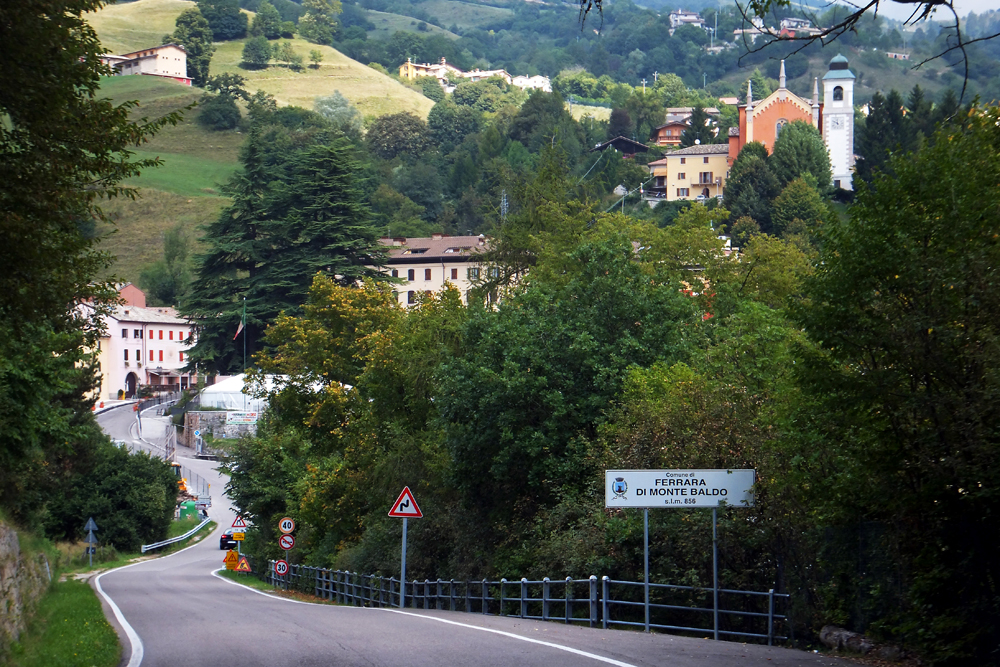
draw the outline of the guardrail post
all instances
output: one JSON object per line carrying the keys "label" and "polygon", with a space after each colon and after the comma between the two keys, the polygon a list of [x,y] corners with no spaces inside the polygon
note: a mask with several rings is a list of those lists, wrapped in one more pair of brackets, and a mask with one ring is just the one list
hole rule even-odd
{"label": "guardrail post", "polygon": [[768,591],[768,628],[767,632],[768,644],[770,647],[773,643],[774,627],[774,590],[773,588]]}
{"label": "guardrail post", "polygon": [[505,589],[504,591],[507,581],[505,578],[501,578],[500,585],[500,589],[499,602],[500,606],[499,613],[501,616],[505,615]]}
{"label": "guardrail post", "polygon": [[424,602],[424,609],[429,609],[429,602],[430,598],[429,589],[430,585],[429,580],[425,579],[424,584],[423,598]]}
{"label": "guardrail post", "polygon": [[449,582],[449,607],[450,611],[456,611],[456,603],[454,587],[455,589],[455,582],[452,578]]}
{"label": "guardrail post", "polygon": [[378,591],[379,589],[378,606],[380,607],[384,606],[383,601],[384,603],[384,583],[383,576],[381,575],[379,576]]}
{"label": "guardrail post", "polygon": [[544,576],[542,586],[542,620],[548,620],[549,614],[550,579]]}
{"label": "guardrail post", "polygon": [[435,608],[439,610],[442,609],[442,596],[443,598],[442,582],[440,578],[436,579],[435,596]]}
{"label": "guardrail post", "polygon": [[487,595],[488,587],[487,580],[483,578],[482,582],[481,595],[481,614],[488,614],[487,604]]}
{"label": "guardrail post", "polygon": [[569,624],[573,616],[572,611],[573,589],[573,581],[571,577],[566,577],[566,585],[565,596],[566,600],[565,605],[565,622]]}
{"label": "guardrail post", "polygon": [[520,591],[520,615],[523,619],[527,617],[527,611],[528,603],[527,599],[528,589],[527,579],[522,577]]}
{"label": "guardrail post", "polygon": [[589,578],[589,626],[594,628],[597,618],[597,579],[595,575],[591,575]]}
{"label": "guardrail post", "polygon": [[610,588],[609,583],[609,577],[605,575],[602,578],[602,628],[607,629],[609,620],[608,606],[609,600],[609,592]]}
{"label": "guardrail post", "polygon": [[[418,608],[418,604],[416,598],[416,592],[418,589],[419,581],[415,579],[413,582],[413,596],[412,608]],[[425,610],[427,607],[427,590],[428,584],[425,578],[424,591],[424,598]]]}

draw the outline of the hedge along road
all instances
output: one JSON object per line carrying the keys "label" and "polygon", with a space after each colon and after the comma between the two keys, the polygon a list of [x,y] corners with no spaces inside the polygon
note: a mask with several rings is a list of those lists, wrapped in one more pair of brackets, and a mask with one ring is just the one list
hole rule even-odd
{"label": "hedge along road", "polygon": [[[443,665],[578,667],[582,665],[653,666],[795,666],[848,665],[839,659],[789,649],[615,630],[606,630],[456,612],[357,608],[304,603],[268,595],[212,574],[223,566],[217,538],[235,517],[227,499],[219,496],[225,482],[214,469],[215,462],[190,459],[182,461],[212,484],[214,502],[209,515],[220,525],[212,536],[176,554],[104,573],[97,582],[105,594],[105,613],[118,630],[124,647],[123,665],[175,667],[179,665],[300,666],[347,666],[438,667]],[[118,622],[110,603],[117,605],[125,625]]]}

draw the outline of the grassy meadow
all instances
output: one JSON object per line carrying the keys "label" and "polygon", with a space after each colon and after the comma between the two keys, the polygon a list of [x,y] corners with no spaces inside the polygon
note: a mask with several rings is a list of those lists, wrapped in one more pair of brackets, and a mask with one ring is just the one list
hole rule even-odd
{"label": "grassy meadow", "polygon": [[482,28],[512,17],[514,12],[507,8],[503,8],[469,2],[464,2],[457,0],[426,0],[419,5],[431,15],[436,17],[447,26],[456,25],[461,28]]}
{"label": "grassy meadow", "polygon": [[426,31],[419,31],[417,27],[423,20],[403,15],[372,10],[367,10],[368,20],[377,27],[368,31],[369,38],[386,40],[398,31],[411,32],[422,32],[428,35],[436,34],[445,36],[450,39],[458,39],[459,35],[425,22]]}

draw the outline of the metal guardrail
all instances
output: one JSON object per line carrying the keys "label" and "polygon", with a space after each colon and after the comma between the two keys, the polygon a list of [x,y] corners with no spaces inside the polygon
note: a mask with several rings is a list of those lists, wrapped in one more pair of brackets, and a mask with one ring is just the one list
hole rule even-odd
{"label": "metal guardrail", "polygon": [[184,540],[193,535],[206,525],[211,521],[209,518],[205,518],[200,524],[183,535],[148,545],[141,545],[141,553],[144,553],[153,549],[169,545]]}
{"label": "metal guardrail", "polygon": [[[583,624],[601,628],[635,627],[702,634],[713,631],[713,588],[658,584],[650,584],[649,616],[645,615],[644,583],[613,580],[592,575],[587,579],[501,580],[497,581],[415,580],[405,582],[405,599],[410,608],[446,610]],[[354,606],[399,607],[400,585],[398,578],[370,575],[291,564],[286,575],[277,577],[273,570],[274,561],[269,561],[265,573],[254,567],[258,577],[277,587],[308,592],[320,598]],[[763,640],[769,645],[789,639],[790,627],[787,614],[776,612],[779,605],[788,608],[789,594],[719,588],[720,606],[718,612],[724,620],[718,634],[745,640],[749,638]],[[699,626],[696,621],[704,617],[708,623]],[[645,617],[656,620],[645,625]]]}

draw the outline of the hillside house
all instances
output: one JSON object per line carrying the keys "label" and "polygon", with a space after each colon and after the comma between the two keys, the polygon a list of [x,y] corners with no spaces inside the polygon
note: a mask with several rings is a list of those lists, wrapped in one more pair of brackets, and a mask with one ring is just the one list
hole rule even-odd
{"label": "hillside house", "polygon": [[729,148],[727,144],[706,144],[692,146],[672,151],[663,158],[649,163],[648,167],[650,174],[654,179],[652,186],[648,188],[646,199],[671,201],[686,200],[702,200],[712,197],[722,197],[729,168],[728,156]]}
{"label": "hillside house", "polygon": [[176,44],[167,44],[120,55],[106,54],[101,56],[102,63],[111,67],[117,75],[144,75],[165,77],[191,86],[191,79],[187,77],[186,51],[183,47]]}
{"label": "hillside house", "polygon": [[451,284],[461,292],[463,302],[467,302],[469,292],[481,278],[487,277],[480,272],[487,270],[478,257],[486,249],[487,239],[483,236],[449,236],[442,234],[434,234],[430,237],[383,237],[379,242],[387,248],[388,259],[386,265],[381,270],[396,278],[401,278],[403,282],[394,286],[398,302],[405,307],[416,304],[420,293],[429,294],[439,291]]}

